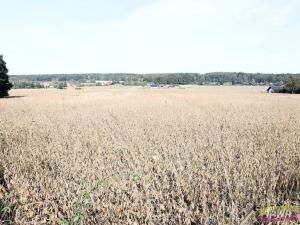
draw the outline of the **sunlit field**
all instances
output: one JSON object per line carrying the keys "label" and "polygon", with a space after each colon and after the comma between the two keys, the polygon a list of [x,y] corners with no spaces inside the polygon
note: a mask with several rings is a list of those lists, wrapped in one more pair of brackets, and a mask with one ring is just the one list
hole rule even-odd
{"label": "sunlit field", "polygon": [[195,225],[200,224],[218,225],[225,224],[254,224],[257,220],[257,210],[265,206],[287,203],[297,203],[300,199],[300,96],[296,95],[263,93],[264,87],[200,87],[187,86],[183,88],[155,89],[136,87],[105,87],[59,90],[11,90],[11,98],[0,99],[0,224],[175,224]]}

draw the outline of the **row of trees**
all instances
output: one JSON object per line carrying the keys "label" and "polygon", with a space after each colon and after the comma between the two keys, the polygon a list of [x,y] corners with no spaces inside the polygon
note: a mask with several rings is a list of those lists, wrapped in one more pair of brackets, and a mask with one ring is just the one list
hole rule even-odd
{"label": "row of trees", "polygon": [[11,76],[11,80],[14,82],[24,81],[33,82],[42,82],[49,81],[78,83],[93,82],[97,80],[101,80],[124,81],[125,84],[130,85],[139,85],[147,83],[166,84],[194,84],[201,85],[210,84],[221,85],[229,83],[233,85],[265,85],[269,83],[283,83],[287,81],[290,76],[295,77],[299,77],[299,74],[266,74],[256,73],[216,72],[214,73],[208,73],[204,74],[194,73],[176,73],[154,74],[124,74],[120,73],[108,74],[72,74],[34,75],[27,75]]}

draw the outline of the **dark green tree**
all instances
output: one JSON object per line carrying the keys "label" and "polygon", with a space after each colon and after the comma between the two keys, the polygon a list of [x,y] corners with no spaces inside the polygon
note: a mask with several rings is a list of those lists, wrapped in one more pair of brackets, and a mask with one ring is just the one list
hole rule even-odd
{"label": "dark green tree", "polygon": [[55,84],[55,87],[58,89],[63,89],[67,88],[67,83],[65,82],[59,82]]}
{"label": "dark green tree", "polygon": [[285,87],[286,87],[289,93],[295,94],[299,94],[300,92],[300,78],[298,77],[296,77],[290,76],[286,83],[285,82]]}
{"label": "dark green tree", "polygon": [[7,69],[5,61],[4,62],[3,57],[4,56],[0,55],[0,98],[2,98],[8,96],[8,92],[13,86],[9,81],[9,77],[7,73],[8,73],[8,69]]}

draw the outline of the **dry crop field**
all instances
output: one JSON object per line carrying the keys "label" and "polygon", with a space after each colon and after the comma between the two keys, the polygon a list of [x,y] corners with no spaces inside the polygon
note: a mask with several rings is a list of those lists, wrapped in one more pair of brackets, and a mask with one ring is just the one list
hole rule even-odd
{"label": "dry crop field", "polygon": [[185,89],[109,88],[106,88],[86,88],[82,90],[12,90],[11,95],[20,97],[0,99],[0,224],[165,224],[207,224],[211,225],[224,224],[255,224],[258,208],[290,201],[296,203],[300,198],[300,96],[294,95],[262,93],[263,87],[189,87]]}

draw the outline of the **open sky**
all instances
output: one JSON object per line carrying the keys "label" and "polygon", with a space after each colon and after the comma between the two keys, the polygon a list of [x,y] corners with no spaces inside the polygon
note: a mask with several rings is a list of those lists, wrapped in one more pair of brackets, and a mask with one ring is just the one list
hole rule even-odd
{"label": "open sky", "polygon": [[62,73],[109,72],[128,72],[141,73],[164,72],[198,72],[229,71],[287,73],[295,73],[300,72],[300,0],[25,0],[0,0],[0,54],[3,54],[11,74]]}

